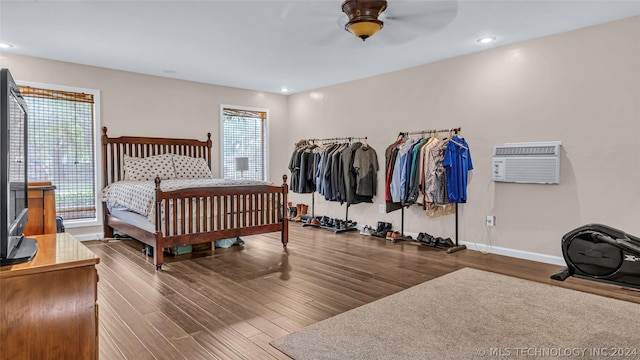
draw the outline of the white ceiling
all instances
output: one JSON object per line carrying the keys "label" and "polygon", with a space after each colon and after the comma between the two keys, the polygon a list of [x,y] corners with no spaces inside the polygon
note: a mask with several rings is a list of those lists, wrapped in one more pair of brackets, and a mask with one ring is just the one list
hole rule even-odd
{"label": "white ceiling", "polygon": [[[640,0],[562,1],[543,0],[529,1],[501,0],[440,1],[424,0],[402,1],[390,0],[384,15],[385,26],[379,33],[364,42],[345,31],[342,25],[347,17],[341,12],[341,0],[293,1],[222,1],[212,0],[190,1],[102,1],[0,0],[0,41],[14,44],[7,52],[140,73],[268,92],[279,92],[282,87],[290,88],[290,93],[305,91],[522,41],[640,14]],[[495,36],[498,40],[488,46],[475,41],[485,35]]]}

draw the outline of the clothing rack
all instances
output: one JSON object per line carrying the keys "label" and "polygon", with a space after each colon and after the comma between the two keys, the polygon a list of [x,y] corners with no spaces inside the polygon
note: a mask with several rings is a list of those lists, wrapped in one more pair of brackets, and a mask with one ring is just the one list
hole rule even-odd
{"label": "clothing rack", "polygon": [[[458,135],[461,133],[461,127],[456,127],[458,128],[441,129],[424,130],[420,131],[402,132],[399,133],[398,137],[407,137],[413,135],[420,135],[422,136],[428,134],[446,133]],[[466,249],[466,245],[459,245],[458,239],[459,235],[459,221],[458,204],[455,202],[455,246],[447,249],[447,253],[449,254]],[[404,204],[401,208],[401,226],[400,237],[394,240],[394,242],[399,240],[410,241],[414,240],[409,236],[404,236],[404,222],[405,216],[404,214],[405,208]]]}
{"label": "clothing rack", "polygon": [[367,140],[367,137],[335,137],[331,138],[321,138],[305,139],[305,141],[314,143],[315,142],[325,142],[342,141],[346,140],[346,141],[350,142],[353,140]]}
{"label": "clothing rack", "polygon": [[450,133],[454,134],[459,135],[461,131],[461,127],[456,127],[458,128],[441,129],[435,130],[437,129],[429,130],[416,131],[408,132],[400,132],[399,137],[404,137],[412,135],[423,135],[427,134],[444,133]]}
{"label": "clothing rack", "polygon": [[[342,137],[320,138],[312,138],[304,139],[297,142],[299,143],[303,141],[307,143],[314,143],[319,142],[324,143],[340,141],[345,141],[349,142],[356,140],[364,140],[366,143],[367,137]],[[318,226],[325,229],[334,231],[334,233],[340,233],[348,231],[353,231],[358,229],[355,226],[343,228],[338,228],[326,226]],[[311,219],[315,218],[315,191],[311,193],[312,200],[311,203]],[[349,220],[348,217],[349,206],[348,202],[346,206],[345,217],[345,223],[348,223]],[[307,223],[303,223],[302,227],[312,226],[314,227],[318,227]]]}

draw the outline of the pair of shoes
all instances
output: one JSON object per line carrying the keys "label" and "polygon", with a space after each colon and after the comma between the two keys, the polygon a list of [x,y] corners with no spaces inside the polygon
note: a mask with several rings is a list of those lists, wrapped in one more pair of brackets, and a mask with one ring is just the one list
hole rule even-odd
{"label": "pair of shoes", "polygon": [[437,243],[437,239],[431,235],[427,233],[422,233],[422,232],[418,235],[417,239],[421,244],[429,246],[433,246],[435,247]]}
{"label": "pair of shoes", "polygon": [[441,248],[449,248],[455,246],[454,242],[449,238],[435,237],[427,233],[419,233],[417,239],[421,244],[434,247]]}
{"label": "pair of shoes", "polygon": [[401,236],[400,232],[396,231],[389,231],[388,233],[387,231],[386,238],[388,240],[395,240],[401,237]]}
{"label": "pair of shoes", "polygon": [[377,224],[377,228],[372,233],[372,235],[377,237],[386,238],[387,233],[392,230],[392,224],[387,222],[378,222]]}
{"label": "pair of shoes", "polygon": [[334,227],[335,225],[335,220],[326,216],[322,216],[320,220],[321,225],[323,226],[330,227]]}
{"label": "pair of shoes", "polygon": [[370,236],[371,236],[374,229],[371,227],[367,225],[365,225],[360,232],[361,235]]}
{"label": "pair of shoes", "polygon": [[290,209],[293,214],[295,211],[295,215],[289,220],[293,221],[298,222],[302,221],[302,216],[307,214],[308,209],[308,205],[302,204],[296,204],[296,205],[295,209]]}
{"label": "pair of shoes", "polygon": [[306,224],[308,225],[317,226],[319,227],[321,225],[319,220],[316,218],[310,218],[306,220]]}
{"label": "pair of shoes", "polygon": [[455,246],[454,242],[449,238],[444,238],[438,237],[436,247],[443,248],[450,248]]}

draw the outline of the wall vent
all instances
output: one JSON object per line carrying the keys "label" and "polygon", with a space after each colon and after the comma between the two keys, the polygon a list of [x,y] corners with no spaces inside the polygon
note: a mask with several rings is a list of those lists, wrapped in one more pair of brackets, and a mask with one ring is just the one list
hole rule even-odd
{"label": "wall vent", "polygon": [[510,143],[494,147],[493,159],[492,180],[499,182],[534,183],[541,184],[558,184],[560,179],[560,151],[561,141],[548,142]]}

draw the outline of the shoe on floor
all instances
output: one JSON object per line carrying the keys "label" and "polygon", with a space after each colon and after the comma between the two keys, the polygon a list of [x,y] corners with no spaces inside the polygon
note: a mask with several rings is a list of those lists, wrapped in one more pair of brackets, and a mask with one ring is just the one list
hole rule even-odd
{"label": "shoe on floor", "polygon": [[396,231],[388,231],[387,234],[386,239],[390,240],[394,240],[401,237],[401,236],[400,232]]}

